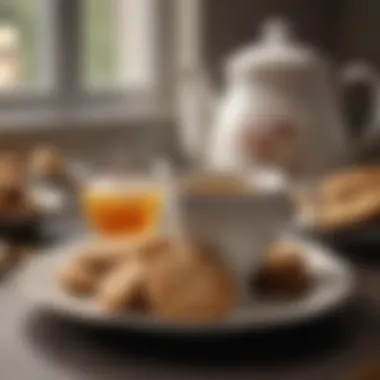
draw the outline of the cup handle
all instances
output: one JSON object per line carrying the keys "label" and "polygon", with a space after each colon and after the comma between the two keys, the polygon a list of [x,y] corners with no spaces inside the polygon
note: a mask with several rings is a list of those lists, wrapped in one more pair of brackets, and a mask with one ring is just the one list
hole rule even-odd
{"label": "cup handle", "polygon": [[361,139],[365,140],[371,137],[380,127],[380,76],[376,69],[364,62],[353,62],[345,66],[342,71],[342,78],[344,86],[351,86],[357,84],[365,84],[372,89],[370,109],[368,113],[367,120],[361,129]]}

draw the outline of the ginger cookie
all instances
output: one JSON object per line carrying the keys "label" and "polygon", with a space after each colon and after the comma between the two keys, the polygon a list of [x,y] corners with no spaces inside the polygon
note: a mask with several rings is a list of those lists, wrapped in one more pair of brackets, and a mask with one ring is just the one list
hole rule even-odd
{"label": "ginger cookie", "polygon": [[152,312],[156,315],[170,322],[189,323],[209,323],[217,321],[227,315],[230,310],[234,307],[237,292],[234,281],[223,267],[215,264],[196,256],[196,252],[186,256],[178,256],[174,259],[168,261],[155,270],[150,272],[147,278],[147,298],[152,308]]}

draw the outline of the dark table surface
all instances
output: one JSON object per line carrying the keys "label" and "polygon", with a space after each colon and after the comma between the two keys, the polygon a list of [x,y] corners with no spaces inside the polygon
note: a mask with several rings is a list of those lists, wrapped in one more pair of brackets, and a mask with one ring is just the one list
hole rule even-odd
{"label": "dark table surface", "polygon": [[[350,371],[373,357],[380,359],[380,258],[378,250],[361,247],[350,253],[345,248],[343,253],[354,263],[357,271],[357,294],[353,301],[338,313],[310,323],[268,333],[247,333],[237,336],[182,337],[174,336],[145,335],[130,331],[114,331],[94,329],[55,318],[38,310],[18,293],[13,276],[5,278],[0,287],[1,322],[0,327],[0,380],[50,380],[91,379],[112,380],[129,379],[176,380],[199,379],[302,380],[314,380],[345,379]],[[82,228],[73,218],[60,218],[60,223],[48,223],[50,233],[66,231],[63,237],[61,232],[56,236],[67,239]]]}

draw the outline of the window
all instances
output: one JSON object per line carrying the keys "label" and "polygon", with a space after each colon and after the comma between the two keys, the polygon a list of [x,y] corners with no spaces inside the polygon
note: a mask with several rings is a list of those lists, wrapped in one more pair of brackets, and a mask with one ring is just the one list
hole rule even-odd
{"label": "window", "polygon": [[84,20],[84,29],[85,63],[84,70],[86,83],[91,87],[108,86],[127,87],[135,89],[154,86],[156,72],[158,68],[158,52],[156,48],[159,44],[155,39],[159,34],[157,18],[159,0],[112,0],[108,1],[100,0],[85,0],[83,12]]}
{"label": "window", "polygon": [[113,103],[119,99],[126,105],[125,98],[130,99],[138,96],[139,102],[143,97],[163,101],[163,82],[168,80],[167,71],[172,67],[173,53],[170,28],[174,22],[172,9],[176,0],[0,0],[0,110],[4,110],[4,106],[26,109],[25,105],[32,108],[54,108],[87,106]]}
{"label": "window", "polygon": [[24,87],[34,87],[39,84],[40,74],[38,71],[38,56],[39,52],[38,39],[40,21],[42,5],[42,1],[38,0],[1,0],[0,11],[0,90],[4,91]]}
{"label": "window", "polygon": [[82,68],[85,80],[90,86],[106,86],[115,81],[116,64],[115,59],[116,45],[114,37],[114,22],[116,15],[116,1],[112,0],[105,1],[103,0],[84,0],[82,14],[84,26],[82,31],[84,51],[83,64]]}

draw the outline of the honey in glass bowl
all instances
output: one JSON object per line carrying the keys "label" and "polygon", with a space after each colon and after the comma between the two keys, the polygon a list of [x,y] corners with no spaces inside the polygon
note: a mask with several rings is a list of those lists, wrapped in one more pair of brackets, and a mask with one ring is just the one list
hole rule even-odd
{"label": "honey in glass bowl", "polygon": [[110,237],[127,237],[148,234],[154,232],[159,226],[164,203],[164,194],[163,187],[153,181],[137,179],[110,180],[94,181],[87,186],[84,190],[82,196],[83,209],[84,215],[91,228],[97,233],[103,236]]}

